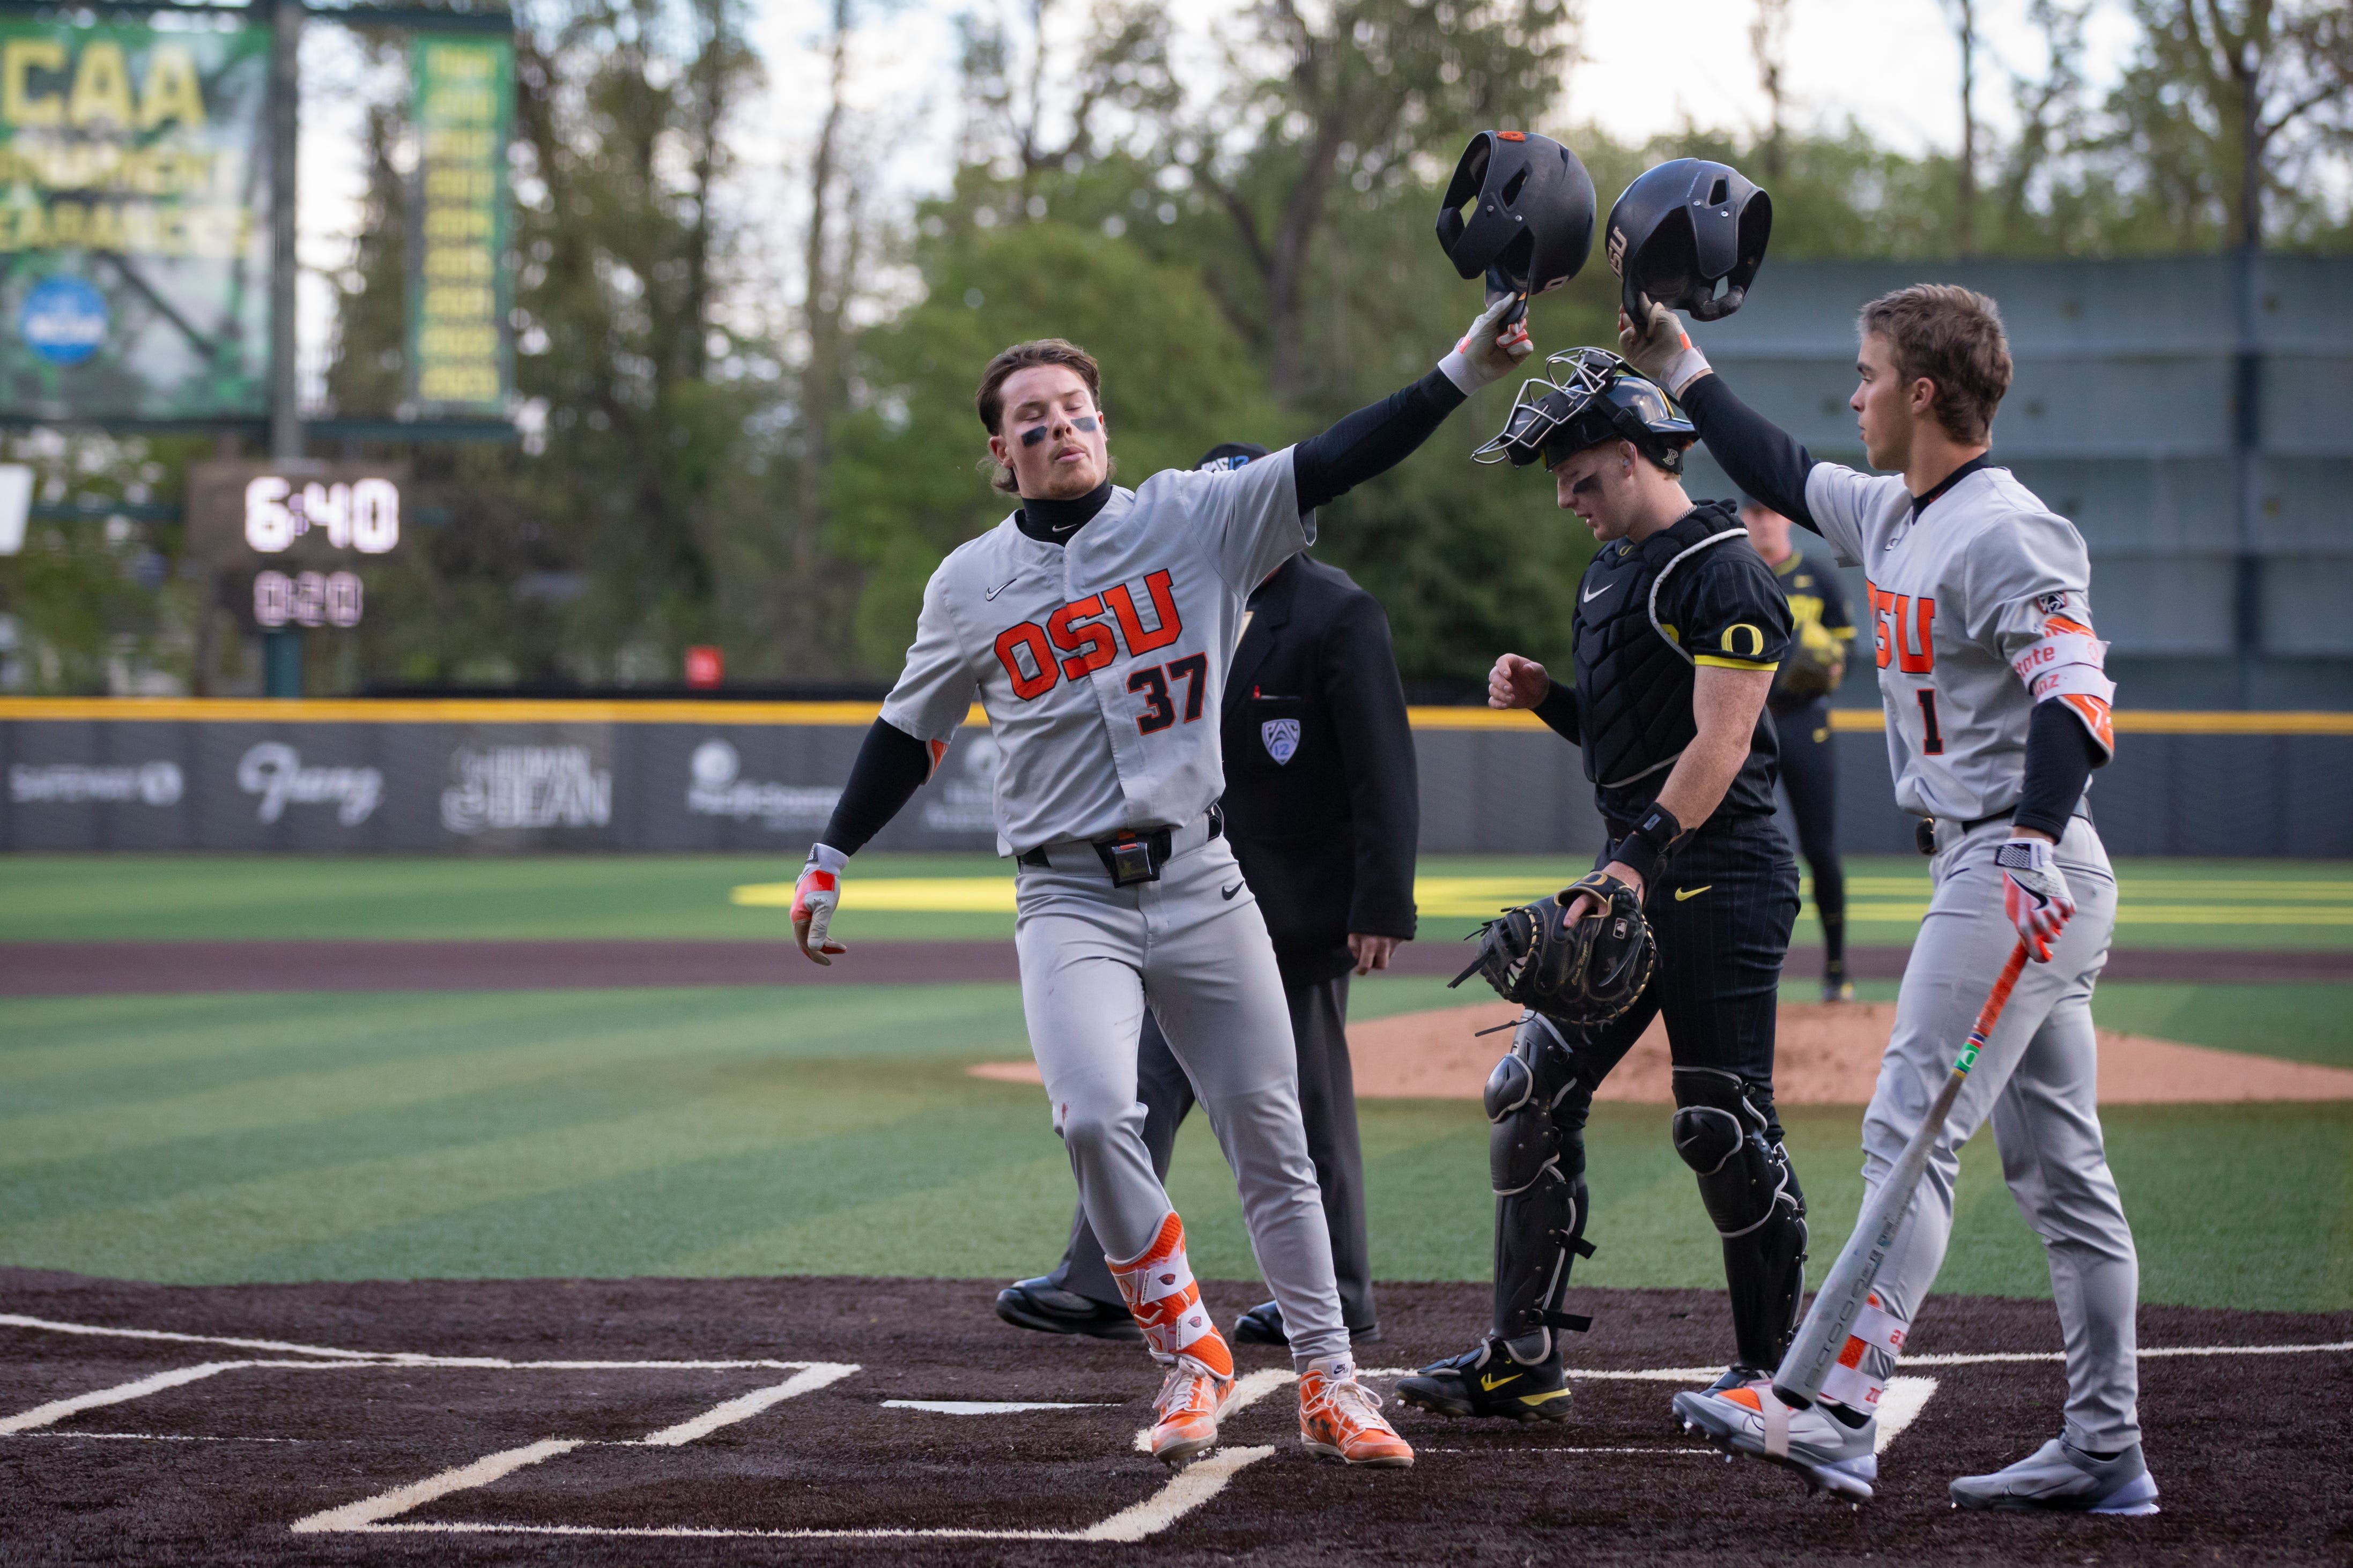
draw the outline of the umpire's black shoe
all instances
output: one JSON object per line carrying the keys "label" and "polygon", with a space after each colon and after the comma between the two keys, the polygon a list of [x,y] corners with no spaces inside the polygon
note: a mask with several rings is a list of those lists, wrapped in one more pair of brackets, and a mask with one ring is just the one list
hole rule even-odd
{"label": "umpire's black shoe", "polygon": [[1556,1359],[1532,1366],[1516,1362],[1500,1342],[1490,1340],[1461,1356],[1432,1363],[1397,1384],[1397,1394],[1404,1404],[1448,1417],[1498,1417],[1525,1421],[1565,1422],[1570,1415],[1570,1392],[1562,1365]]}
{"label": "umpire's black shoe", "polygon": [[1141,1342],[1142,1332],[1124,1305],[1108,1305],[1054,1286],[1047,1277],[1020,1280],[1000,1291],[996,1300],[996,1311],[1001,1319],[1016,1326],[1045,1332],[1130,1342]]}
{"label": "umpire's black shoe", "polygon": [[[1235,1321],[1231,1337],[1237,1342],[1287,1347],[1289,1341],[1279,1304],[1270,1300],[1243,1312]],[[1379,1342],[1383,1336],[1377,1323],[1360,1327],[1350,1326],[1348,1330],[1352,1344],[1366,1344]]]}

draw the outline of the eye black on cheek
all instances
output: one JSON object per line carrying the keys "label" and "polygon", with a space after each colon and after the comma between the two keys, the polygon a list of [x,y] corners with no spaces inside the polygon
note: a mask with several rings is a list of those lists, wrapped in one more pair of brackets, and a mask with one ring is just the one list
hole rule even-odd
{"label": "eye black on cheek", "polygon": [[1045,440],[1049,433],[1048,426],[1040,425],[1023,431],[1020,437],[1021,443],[1025,447],[1033,447]]}
{"label": "eye black on cheek", "polygon": [[1074,417],[1071,422],[1074,428],[1082,432],[1093,433],[1098,427],[1098,422],[1093,416],[1080,416]]}

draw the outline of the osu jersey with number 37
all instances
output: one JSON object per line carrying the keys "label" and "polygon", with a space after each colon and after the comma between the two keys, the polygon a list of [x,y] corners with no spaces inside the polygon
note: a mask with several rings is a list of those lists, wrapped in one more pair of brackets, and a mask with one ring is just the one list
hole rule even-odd
{"label": "osu jersey with number 37", "polygon": [[1018,854],[1045,844],[1190,823],[1224,793],[1219,710],[1248,592],[1277,566],[1313,542],[1312,525],[1299,512],[1290,448],[1232,469],[1162,470],[1133,491],[1121,488],[1066,544],[1025,535],[1012,518],[952,552],[930,578],[907,663],[880,717],[941,754],[977,696],[1001,752],[994,792],[1000,855]]}
{"label": "osu jersey with number 37", "polygon": [[1883,701],[1897,805],[1913,815],[1968,821],[2008,811],[2021,799],[2030,720],[2038,701],[2059,700],[2079,719],[2105,754],[2115,749],[2110,707],[2116,687],[2104,674],[2105,647],[2093,633],[2086,548],[2073,523],[2051,511],[2010,474],[1978,458],[1915,505],[1901,476],[1874,477],[1821,461],[1806,473],[1804,502],[1842,564],[1863,566],[1868,583],[1873,649]]}

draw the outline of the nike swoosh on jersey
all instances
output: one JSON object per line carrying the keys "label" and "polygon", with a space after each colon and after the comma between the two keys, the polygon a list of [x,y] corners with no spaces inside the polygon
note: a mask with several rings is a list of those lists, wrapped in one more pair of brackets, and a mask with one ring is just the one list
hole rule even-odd
{"label": "nike swoosh on jersey", "polygon": [[1696,888],[1676,889],[1674,895],[1676,901],[1682,902],[1706,891],[1713,887],[1711,883]]}
{"label": "nike swoosh on jersey", "polygon": [[1499,1377],[1489,1374],[1482,1374],[1481,1381],[1482,1391],[1491,1392],[1512,1382],[1518,1381],[1523,1374],[1514,1373]]}
{"label": "nike swoosh on jersey", "polygon": [[1014,578],[1010,579],[995,588],[987,591],[985,596],[986,600],[992,601],[1008,588],[1019,580],[1018,574]]}
{"label": "nike swoosh on jersey", "polygon": [[1230,887],[1220,889],[1220,896],[1223,900],[1230,901],[1245,885],[1243,881],[1239,881]]}

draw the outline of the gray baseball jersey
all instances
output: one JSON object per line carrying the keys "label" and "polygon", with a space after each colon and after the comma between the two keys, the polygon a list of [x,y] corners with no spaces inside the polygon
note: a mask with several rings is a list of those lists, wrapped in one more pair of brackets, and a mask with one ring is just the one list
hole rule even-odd
{"label": "gray baseball jersey", "polygon": [[1897,805],[1915,816],[1969,821],[2010,809],[2020,799],[2031,711],[2040,700],[2063,700],[2105,751],[2114,751],[2110,705],[2115,687],[2103,671],[2105,646],[2092,632],[2087,550],[2073,523],[2052,512],[2004,468],[1976,468],[1917,511],[1901,476],[1869,476],[1832,463],[1817,463],[1806,477],[1805,505],[1842,563],[1864,567]]}
{"label": "gray baseball jersey", "polygon": [[1313,542],[1312,525],[1298,511],[1289,447],[1236,469],[1159,471],[1133,491],[1121,488],[1065,545],[1028,537],[1011,518],[952,552],[930,578],[907,664],[881,710],[882,720],[940,751],[978,698],[1000,750],[995,799],[1000,855],[1018,854],[1044,844],[1185,824],[1198,816],[1224,792],[1218,713],[1248,591],[1281,563]]}

